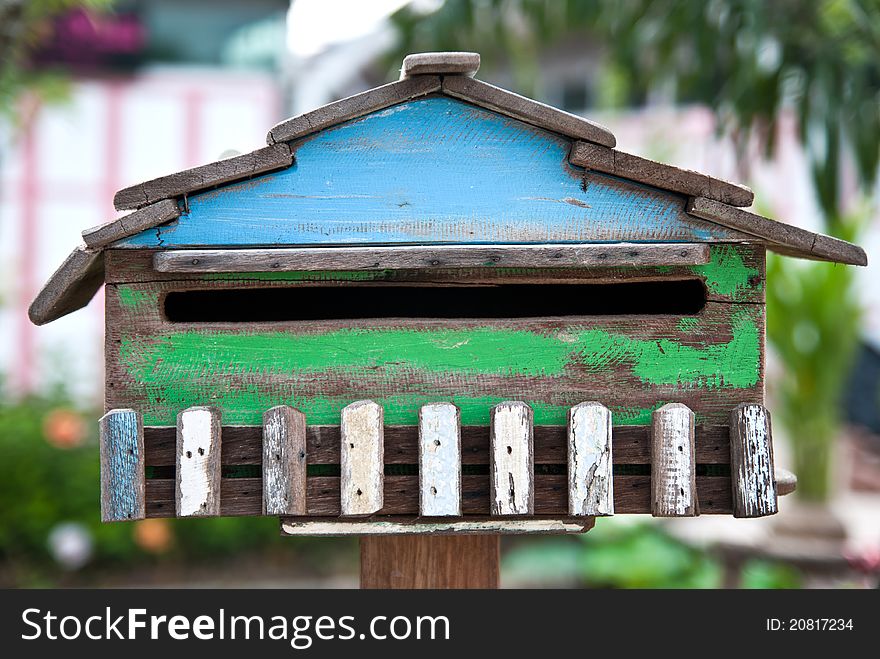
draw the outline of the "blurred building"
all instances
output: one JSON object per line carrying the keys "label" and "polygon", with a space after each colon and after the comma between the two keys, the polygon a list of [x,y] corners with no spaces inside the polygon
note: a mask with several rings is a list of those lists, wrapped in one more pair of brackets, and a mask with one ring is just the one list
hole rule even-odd
{"label": "blurred building", "polygon": [[35,57],[41,67],[61,69],[72,76],[69,95],[64,103],[26,109],[21,127],[0,126],[0,247],[2,258],[0,285],[0,371],[12,392],[23,393],[63,380],[84,400],[99,401],[103,366],[103,301],[100,295],[87,309],[44,328],[36,328],[27,321],[26,307],[52,270],[79,241],[81,230],[114,219],[113,195],[117,188],[216,159],[226,152],[251,150],[265,143],[266,130],[282,117],[279,71],[285,46],[287,0],[151,0],[117,3],[114,14],[97,16],[78,10],[55,20],[52,37]]}

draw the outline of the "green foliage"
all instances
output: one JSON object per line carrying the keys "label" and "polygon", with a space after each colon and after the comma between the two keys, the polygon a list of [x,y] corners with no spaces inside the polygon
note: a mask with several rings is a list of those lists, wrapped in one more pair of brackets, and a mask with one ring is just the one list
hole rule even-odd
{"label": "green foliage", "polygon": [[[772,384],[779,404],[777,417],[792,435],[799,496],[816,501],[825,500],[829,493],[829,465],[832,447],[840,421],[840,396],[850,370],[859,335],[861,311],[852,283],[855,274],[852,268],[828,263],[795,261],[770,254],[767,264],[767,334],[784,366]],[[862,214],[839,222],[840,228],[856,233],[866,216]]]}
{"label": "green foliage", "polygon": [[[723,577],[721,564],[705,551],[690,546],[672,537],[656,524],[625,524],[603,518],[590,533],[572,538],[547,538],[520,544],[505,555],[503,565],[505,575],[514,579],[559,584],[563,583],[598,588],[719,588]],[[761,563],[750,563],[743,569],[743,588],[784,588],[799,587],[798,574],[787,568]]]}
{"label": "green foliage", "polygon": [[110,7],[113,0],[11,0],[0,4],[0,52],[2,56],[0,63],[0,115],[17,122],[27,119],[21,115],[20,98],[28,92],[43,102],[57,102],[67,97],[68,87],[66,75],[60,71],[37,70],[29,66],[29,56],[47,37],[51,36],[50,22],[54,17],[76,8],[84,8],[99,11]]}
{"label": "green foliage", "polygon": [[[196,520],[169,520],[170,547],[154,554],[136,542],[137,523],[102,524],[100,520],[100,490],[96,411],[76,411],[62,391],[58,390],[44,397],[31,397],[21,401],[0,400],[0,585],[53,585],[63,574],[48,551],[48,535],[59,523],[74,522],[82,525],[93,538],[94,556],[87,570],[119,570],[146,564],[179,564],[207,558],[214,561],[246,552],[264,552],[275,549],[292,552],[332,554],[336,546],[328,553],[326,543],[293,540],[280,537],[277,518],[220,518]],[[60,448],[47,440],[47,420],[61,409],[86,423],[86,435],[81,444],[67,448]]]}

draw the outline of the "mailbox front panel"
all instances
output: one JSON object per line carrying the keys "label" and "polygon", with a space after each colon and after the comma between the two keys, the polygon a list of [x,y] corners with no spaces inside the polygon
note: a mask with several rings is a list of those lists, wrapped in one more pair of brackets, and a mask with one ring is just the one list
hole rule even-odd
{"label": "mailbox front panel", "polygon": [[[531,407],[535,426],[535,515],[566,517],[565,427],[570,408],[591,399],[608,406],[615,430],[615,500],[619,512],[650,511],[649,427],[653,411],[670,402],[683,403],[694,411],[697,428],[697,485],[705,512],[731,512],[727,426],[730,413],[740,403],[763,403],[763,247],[742,244],[713,246],[708,265],[645,268],[402,270],[171,275],[153,271],[151,252],[108,251],[107,336],[107,408],[130,408],[142,412],[146,435],[148,515],[171,514],[174,508],[172,457],[174,423],[181,409],[207,404],[221,411],[223,431],[223,493],[220,514],[260,514],[261,421],[265,412],[276,405],[294,406],[306,416],[308,451],[308,515],[339,515],[339,424],[343,407],[369,398],[384,408],[385,498],[382,514],[418,514],[417,424],[421,405],[445,401],[458,405],[462,427],[462,511],[465,516],[488,516],[488,428],[492,407],[505,400],[523,401]],[[592,286],[697,281],[704,291],[705,305],[695,313],[655,313],[634,313],[501,317],[442,317],[365,317],[364,307],[389,308],[382,296],[405,290],[433,300],[431,290],[479,288],[482,295],[518,285],[589,294]],[[328,320],[287,310],[277,320],[245,321],[216,308],[202,321],[198,309],[186,309],[187,294],[259,294],[308,288],[311,300],[334,299],[334,288],[357,292],[358,316],[349,320],[337,309]],[[180,294],[178,311],[169,314],[171,296]],[[584,300],[572,300],[572,309],[584,309]]]}

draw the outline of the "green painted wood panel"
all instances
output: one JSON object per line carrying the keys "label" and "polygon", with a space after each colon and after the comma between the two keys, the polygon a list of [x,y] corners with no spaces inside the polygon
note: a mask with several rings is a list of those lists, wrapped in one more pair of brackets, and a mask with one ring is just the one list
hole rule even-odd
{"label": "green painted wood panel", "polygon": [[[492,405],[508,399],[524,400],[533,406],[537,425],[563,425],[569,407],[585,400],[600,400],[613,411],[615,425],[650,423],[651,411],[668,402],[683,402],[695,410],[699,422],[727,423],[729,411],[741,402],[763,402],[764,307],[763,301],[763,248],[749,245],[715,245],[710,264],[688,268],[618,268],[602,276],[615,279],[695,276],[704,281],[711,301],[701,313],[689,316],[614,316],[480,321],[400,320],[317,321],[247,324],[169,323],[161,313],[162,295],[171,290],[257,286],[370,285],[364,295],[382,295],[382,284],[425,274],[401,272],[269,273],[270,279],[248,275],[157,280],[142,255],[127,262],[110,257],[110,277],[120,282],[127,276],[140,281],[107,285],[107,406],[130,407],[143,412],[146,425],[173,425],[176,413],[188,406],[209,404],[221,407],[225,424],[258,424],[265,409],[283,403],[304,411],[309,424],[338,424],[340,409],[357,399],[372,398],[384,406],[388,424],[416,424],[418,408],[427,402],[450,401],[460,406],[464,425],[486,425]],[[529,271],[495,272],[493,281],[530,279]],[[551,280],[565,279],[562,268]],[[457,283],[470,280],[458,272]]]}

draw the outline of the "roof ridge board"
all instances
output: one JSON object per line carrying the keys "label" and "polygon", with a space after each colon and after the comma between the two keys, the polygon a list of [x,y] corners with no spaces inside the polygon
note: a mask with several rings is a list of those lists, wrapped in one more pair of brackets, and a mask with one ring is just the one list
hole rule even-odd
{"label": "roof ridge board", "polygon": [[290,166],[294,160],[292,152],[288,144],[273,144],[249,152],[156,178],[119,190],[114,197],[114,205],[117,210],[137,209],[158,201],[181,196],[189,193],[248,178],[260,174]]}
{"label": "roof ridge board", "polygon": [[285,120],[272,127],[267,136],[267,143],[274,144],[295,140],[351,119],[355,119],[385,108],[442,90],[440,76],[428,75],[419,75],[392,82],[327,104],[297,116]]}
{"label": "roof ridge board", "polygon": [[610,148],[616,146],[616,138],[608,128],[590,120],[465,75],[443,76],[442,92],[447,95],[511,117],[553,132],[575,139],[584,140]]}
{"label": "roof ridge board", "polygon": [[686,207],[686,212],[696,217],[756,236],[766,241],[770,249],[787,255],[846,264],[863,266],[867,265],[867,255],[861,247],[843,240],[774,220],[712,199],[701,197],[690,197]]}
{"label": "roof ridge board", "polygon": [[84,230],[82,234],[86,246],[93,249],[105,247],[117,241],[166,223],[179,217],[181,212],[176,199],[165,199],[146,206],[113,221]]}
{"label": "roof ridge board", "polygon": [[451,75],[455,74],[473,76],[479,70],[481,58],[479,53],[460,51],[440,51],[409,54],[404,58],[401,69],[400,79],[404,79],[419,75]]}
{"label": "roof ridge board", "polygon": [[45,284],[29,307],[28,316],[35,325],[44,325],[81,308],[86,306],[104,282],[104,249],[93,250],[81,245],[72,251]]}
{"label": "roof ridge board", "polygon": [[754,200],[754,193],[746,186],[727,181],[692,170],[684,169],[592,143],[578,141],[572,147],[569,159],[571,164],[691,196],[707,198],[737,207],[750,206]]}

